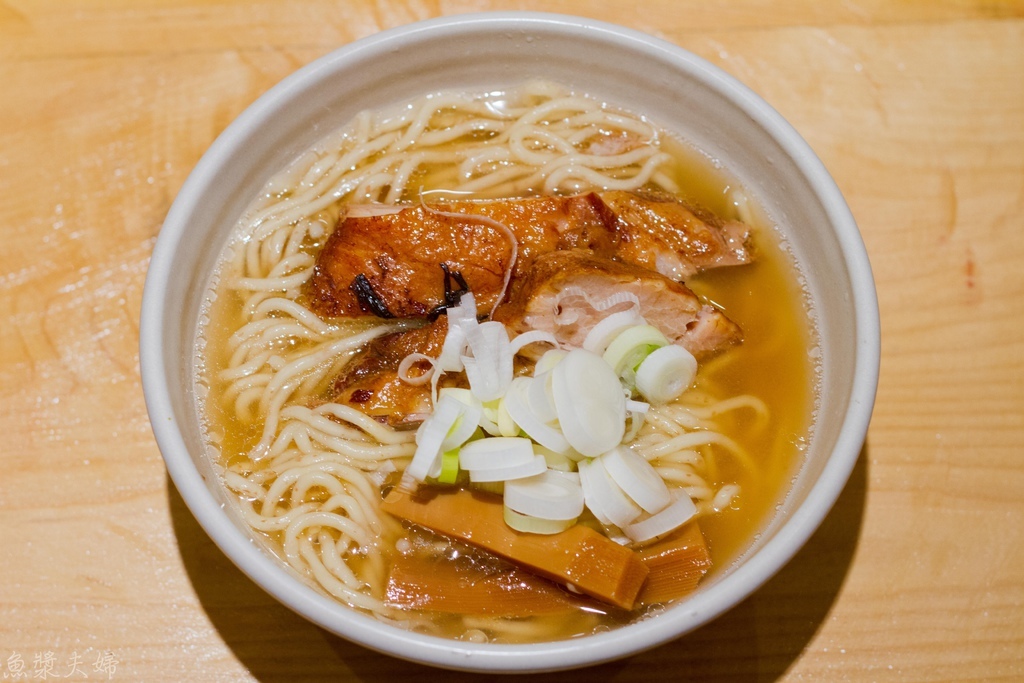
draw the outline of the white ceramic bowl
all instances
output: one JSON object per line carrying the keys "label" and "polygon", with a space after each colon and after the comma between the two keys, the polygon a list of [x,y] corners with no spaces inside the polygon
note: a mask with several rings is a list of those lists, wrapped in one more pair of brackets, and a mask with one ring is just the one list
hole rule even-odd
{"label": "white ceramic bowl", "polygon": [[[876,297],[867,256],[854,221],[830,175],[799,135],[766,103],[721,70],[671,44],[631,30],[578,18],[543,13],[474,14],[418,23],[356,41],[303,68],[266,93],[225,130],[195,167],[169,212],[155,248],[146,283],[141,320],[141,370],[147,404],[155,434],[172,479],[193,514],[217,545],[252,579],[288,607],[330,631],[375,650],[411,660],[455,669],[513,672],[556,670],[606,661],[650,648],[699,627],[747,597],[792,557],[822,521],[847,481],[865,437],[878,377],[879,329]],[[783,507],[741,562],[717,576],[693,596],[652,619],[590,637],[531,645],[472,644],[436,638],[393,628],[348,609],[304,584],[250,539],[248,530],[233,513],[206,457],[194,401],[192,355],[200,301],[212,268],[237,217],[271,176],[327,132],[342,125],[363,109],[376,109],[426,92],[450,89],[499,89],[536,76],[549,79],[628,107],[675,131],[718,161],[741,182],[779,228],[799,262],[817,314],[823,368],[821,406],[807,456]]]}

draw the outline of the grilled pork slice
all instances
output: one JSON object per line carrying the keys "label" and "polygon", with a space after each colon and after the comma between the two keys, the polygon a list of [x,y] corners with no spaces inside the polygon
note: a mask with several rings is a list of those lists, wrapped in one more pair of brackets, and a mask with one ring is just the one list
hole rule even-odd
{"label": "grilled pork slice", "polygon": [[668,194],[641,194],[619,191],[601,193],[606,210],[615,217],[615,229],[619,238],[615,254],[618,260],[650,268],[674,280],[683,280],[700,271],[723,266],[740,265],[750,262],[751,257],[747,242],[749,235],[749,227],[739,221],[725,221],[708,211],[689,205]]}
{"label": "grilled pork slice", "polygon": [[[586,250],[574,249],[551,252],[537,258],[531,271],[516,284],[510,301],[497,308],[494,318],[509,327],[510,335],[536,329],[551,331],[566,344],[579,346],[594,324],[618,307],[599,312],[589,302],[600,302],[613,295],[629,292],[639,300],[641,314],[675,343],[679,343],[700,359],[741,340],[741,329],[719,310],[701,302],[695,294],[683,285],[647,269],[602,258]],[[429,384],[412,385],[399,378],[398,367],[408,354],[419,353],[435,358],[440,354],[447,331],[447,317],[441,314],[437,319],[421,328],[385,335],[374,340],[348,363],[333,385],[333,401],[350,405],[394,427],[412,426],[420,422],[431,409]],[[458,375],[447,375],[441,380],[443,385],[458,381]]]}
{"label": "grilled pork slice", "polygon": [[605,316],[629,305],[623,303],[601,311],[594,306],[626,291],[639,299],[640,314],[674,343],[680,344],[699,359],[741,341],[741,328],[715,307],[704,303],[684,285],[648,269],[603,258],[585,250],[553,251],[537,258],[528,273],[516,283],[510,300],[495,311],[494,319],[502,321],[514,334],[536,329],[552,332],[566,345],[580,346],[591,328]]}
{"label": "grilled pork slice", "polygon": [[[442,264],[452,273],[459,273],[483,310],[490,307],[501,290],[512,255],[512,239],[504,230],[478,217],[496,221],[511,230],[518,245],[517,273],[536,255],[557,249],[564,232],[575,239],[590,232],[603,236],[610,230],[584,197],[542,197],[529,199],[486,202],[454,202],[426,207],[421,204],[385,214],[366,215],[363,211],[343,217],[322,250],[307,289],[311,309],[322,316],[353,316],[370,314],[399,317],[423,316],[444,302],[445,276]],[[468,214],[470,218],[452,216]]]}
{"label": "grilled pork slice", "polygon": [[447,331],[447,317],[443,315],[424,327],[385,335],[374,340],[362,351],[351,359],[333,383],[333,401],[349,405],[374,418],[398,428],[417,425],[432,410],[429,384],[413,385],[399,379],[398,369],[403,359],[411,353],[422,353],[435,358],[440,354]]}
{"label": "grilled pork slice", "polygon": [[722,221],[702,211],[690,208],[674,197],[613,191],[564,197],[544,197],[488,201],[456,201],[430,206],[418,205],[387,212],[353,210],[343,217],[318,257],[314,273],[305,290],[311,309],[323,317],[373,314],[383,317],[423,317],[444,302],[446,273],[459,273],[483,311],[490,308],[503,288],[504,278],[512,257],[512,237],[519,246],[513,278],[528,272],[534,259],[555,250],[581,248],[658,271],[677,280],[707,268],[748,262],[751,258],[745,245],[749,230],[741,223]]}

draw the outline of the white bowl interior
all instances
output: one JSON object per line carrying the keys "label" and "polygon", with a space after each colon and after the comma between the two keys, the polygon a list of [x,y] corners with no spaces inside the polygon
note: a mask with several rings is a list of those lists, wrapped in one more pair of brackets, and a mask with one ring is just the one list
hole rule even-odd
{"label": "white bowl interior", "polygon": [[[243,571],[284,603],[329,630],[385,653],[446,667],[486,671],[540,671],[595,663],[645,649],[695,628],[742,600],[781,567],[814,531],[842,489],[859,453],[872,407],[878,368],[877,304],[866,255],[850,212],[827,172],[800,137],[763,101],[714,67],[672,45],[619,27],[557,15],[513,13],[471,15],[422,23],[380,34],[343,48],[302,69],[263,96],[226,130],[196,167],[169,213],[155,249],[142,305],[141,356],[144,386],[154,431],[175,484],[205,530]],[[326,133],[348,122],[358,111],[383,107],[425,92],[456,89],[497,90],[534,77],[552,80],[644,114],[717,160],[754,196],[798,261],[816,314],[823,373],[819,413],[805,462],[781,510],[740,565],[720,575],[689,600],[653,619],[600,635],[564,642],[510,646],[458,643],[400,631],[350,611],[303,584],[251,542],[247,527],[234,517],[205,453],[194,402],[192,352],[201,301],[211,270],[238,216],[270,177]]]}

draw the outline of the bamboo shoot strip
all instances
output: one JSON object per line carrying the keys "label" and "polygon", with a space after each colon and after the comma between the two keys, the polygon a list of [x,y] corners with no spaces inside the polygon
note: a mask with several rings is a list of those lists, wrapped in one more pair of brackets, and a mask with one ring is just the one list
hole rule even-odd
{"label": "bamboo shoot strip", "polygon": [[562,532],[550,536],[517,532],[507,526],[504,521],[501,497],[462,490],[454,492],[438,492],[422,486],[413,496],[395,489],[386,498],[382,505],[384,511],[397,517],[482,548],[556,582],[570,584],[581,592],[602,601],[624,609],[632,609],[638,594],[648,574],[648,569],[633,551],[618,544],[592,529],[577,524]]}
{"label": "bamboo shoot strip", "polygon": [[645,605],[667,602],[688,595],[696,589],[698,583],[711,568],[712,561],[702,533],[696,522],[691,522],[669,536],[638,551],[639,558],[649,569],[648,577],[637,599],[638,604]]}
{"label": "bamboo shoot strip", "polygon": [[389,606],[405,609],[427,610],[452,614],[487,615],[503,618],[522,618],[539,615],[563,614],[568,615],[586,599],[570,595],[550,582],[529,571],[510,566],[497,571],[492,567],[482,568],[472,562],[458,563],[445,558],[408,556],[398,556],[392,565],[386,589],[386,601]]}

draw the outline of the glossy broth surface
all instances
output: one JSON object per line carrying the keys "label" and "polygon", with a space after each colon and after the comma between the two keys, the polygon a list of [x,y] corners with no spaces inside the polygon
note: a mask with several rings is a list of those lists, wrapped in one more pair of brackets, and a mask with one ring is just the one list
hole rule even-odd
{"label": "glossy broth surface", "polygon": [[[727,454],[713,459],[708,476],[715,488],[728,483],[739,484],[741,492],[727,509],[699,520],[717,570],[727,566],[743,553],[785,496],[788,482],[798,469],[811,424],[816,397],[813,326],[794,262],[777,241],[776,233],[765,221],[755,219],[752,224],[754,262],[743,266],[717,269],[694,277],[685,283],[703,298],[718,306],[743,329],[743,343],[706,363],[699,370],[696,388],[720,398],[751,393],[766,403],[771,418],[761,425],[749,409],[740,409],[718,418],[723,430],[746,450],[758,469],[753,473]],[[226,339],[240,326],[242,297],[221,284],[212,290],[198,355],[200,382],[207,390],[201,409],[211,442],[224,468],[240,465],[259,439],[262,425],[245,425],[235,417],[224,399],[224,384],[213,379],[227,363]],[[737,217],[736,199],[742,191],[711,161],[680,143],[669,146],[675,160],[674,175],[686,198],[726,218]],[[514,629],[496,639],[513,642],[569,638],[632,619],[637,615],[617,613],[583,601],[574,617],[538,617],[517,636]],[[442,555],[461,557],[463,562],[494,566],[492,558],[474,557],[475,551],[425,533],[415,537],[416,543],[439,543],[445,546]],[[465,637],[469,621],[442,616],[431,617],[431,631],[457,638]],[[428,169],[408,186],[444,190],[445,169]],[[382,542],[393,555],[396,541],[409,535],[397,522],[386,529]],[[280,555],[280,533],[261,533],[269,548]],[[353,333],[367,328],[373,321],[350,321]],[[322,245],[323,240],[310,240],[303,248],[315,253]],[[343,207],[337,204],[324,214],[337,217]],[[357,574],[360,570],[358,557],[352,564]]]}

